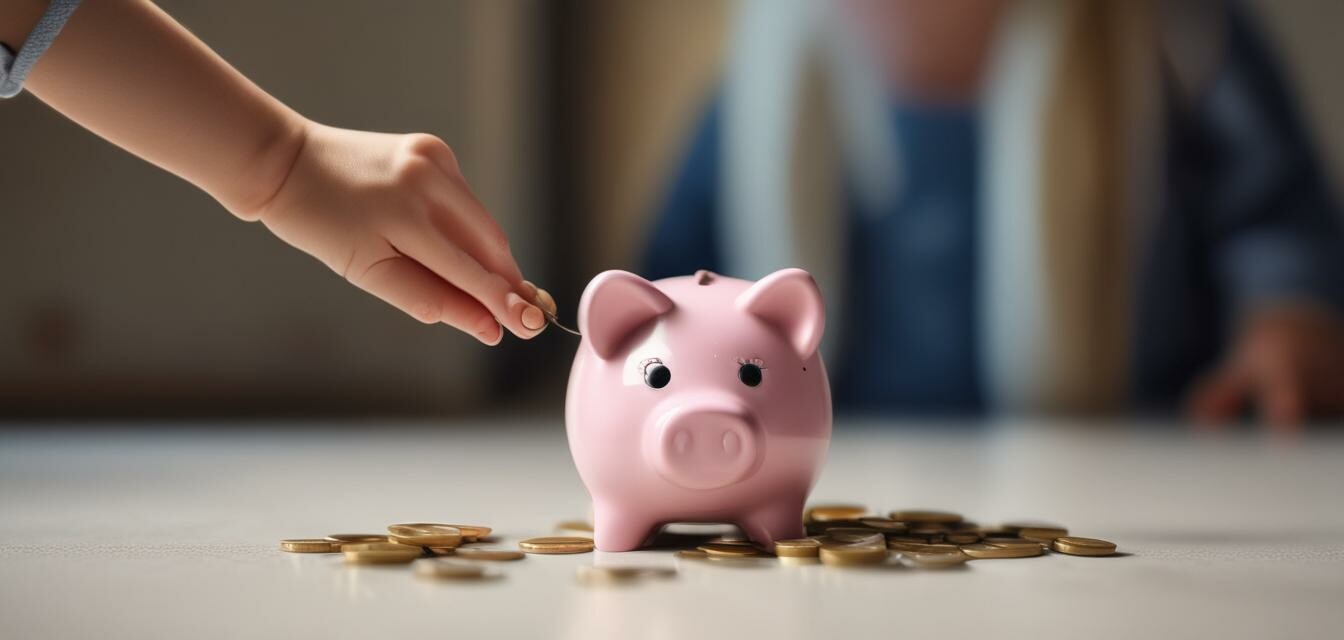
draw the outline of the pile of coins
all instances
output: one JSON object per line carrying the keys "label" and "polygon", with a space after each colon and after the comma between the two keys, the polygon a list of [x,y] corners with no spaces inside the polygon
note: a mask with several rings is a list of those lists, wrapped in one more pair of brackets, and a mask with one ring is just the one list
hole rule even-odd
{"label": "pile of coins", "polygon": [[298,553],[342,553],[347,563],[357,565],[386,564],[415,564],[415,575],[437,579],[475,579],[487,576],[483,564],[463,560],[496,562],[520,560],[526,556],[523,552],[478,545],[490,542],[491,528],[486,526],[432,523],[407,523],[387,526],[387,534],[333,534],[320,538],[282,540],[279,545],[283,551]]}
{"label": "pile of coins", "polygon": [[[804,512],[805,538],[775,541],[773,553],[740,536],[696,535],[663,531],[652,539],[651,549],[673,549],[678,560],[707,561],[722,566],[760,566],[762,559],[776,558],[783,564],[819,563],[828,566],[866,566],[886,564],[893,557],[906,566],[931,569],[957,567],[971,560],[1036,557],[1052,552],[1075,556],[1106,556],[1116,554],[1116,544],[1104,540],[1071,536],[1067,528],[1055,524],[1025,521],[983,526],[948,511],[900,510],[879,517],[861,505],[817,505]],[[567,534],[519,540],[517,550],[490,547],[492,529],[487,526],[431,523],[394,524],[387,527],[387,534],[334,534],[321,538],[281,540],[281,550],[295,553],[342,553],[347,564],[414,564],[414,574],[427,578],[456,580],[485,578],[484,563],[521,560],[528,554],[550,555],[593,552],[592,525],[581,521],[565,521],[556,526],[557,532]],[[677,570],[664,567],[612,566],[579,566],[576,580],[585,585],[611,585],[674,576]]]}
{"label": "pile of coins", "polygon": [[985,526],[967,520],[960,514],[945,511],[923,510],[892,511],[885,517],[872,516],[865,507],[857,505],[826,505],[812,507],[805,513],[804,522],[808,539],[776,541],[776,553],[781,557],[818,557],[823,564],[844,565],[883,563],[886,552],[895,552],[911,565],[929,568],[956,566],[972,559],[1021,558],[1039,556],[1051,551],[1075,556],[1102,556],[1115,554],[1116,544],[1102,540],[1069,536],[1067,528],[1055,524],[1027,521]]}
{"label": "pile of coins", "polygon": [[1116,554],[1116,544],[1103,540],[1070,536],[1067,528],[1054,524],[1035,522],[1011,522],[994,526],[982,526],[952,512],[927,510],[893,511],[884,517],[871,514],[866,507],[858,505],[820,505],[809,508],[803,517],[807,538],[776,540],[773,554],[741,537],[712,539],[692,550],[677,551],[676,557],[689,560],[729,561],[738,566],[745,566],[746,560],[773,557],[787,564],[818,562],[830,566],[856,566],[884,564],[893,555],[908,566],[933,569],[959,566],[971,560],[1035,557],[1051,552],[1079,556],[1104,556]]}

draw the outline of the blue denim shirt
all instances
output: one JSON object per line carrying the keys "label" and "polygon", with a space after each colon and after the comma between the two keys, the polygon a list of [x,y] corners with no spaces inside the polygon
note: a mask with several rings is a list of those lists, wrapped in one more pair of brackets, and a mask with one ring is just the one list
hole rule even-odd
{"label": "blue denim shirt", "polygon": [[838,356],[831,371],[836,403],[852,409],[881,409],[896,406],[907,412],[971,412],[981,407],[977,319],[977,228],[979,119],[971,109],[903,106],[893,109],[895,141],[903,157],[920,159],[904,166],[904,189],[889,211],[862,211],[853,197],[845,265],[852,289],[865,293],[847,298]]}
{"label": "blue denim shirt", "polygon": [[[1236,4],[1231,6],[1224,62],[1205,94],[1192,101],[1170,96],[1166,112],[1165,201],[1140,265],[1135,323],[1132,392],[1140,406],[1169,407],[1225,348],[1239,310],[1276,298],[1308,299],[1344,311],[1344,218],[1333,198],[1272,54]],[[894,107],[903,153],[920,161],[905,163],[916,171],[895,210],[867,216],[850,206],[851,251],[847,263],[851,304],[845,314],[844,340],[833,364],[833,389],[838,408],[908,412],[973,413],[982,409],[977,370],[975,283],[977,128],[973,114],[919,112]],[[659,278],[718,268],[720,251],[716,230],[720,173],[720,106],[716,98],[708,105],[657,219],[642,271],[650,278]],[[931,245],[915,247],[901,237],[912,232],[933,237]]]}

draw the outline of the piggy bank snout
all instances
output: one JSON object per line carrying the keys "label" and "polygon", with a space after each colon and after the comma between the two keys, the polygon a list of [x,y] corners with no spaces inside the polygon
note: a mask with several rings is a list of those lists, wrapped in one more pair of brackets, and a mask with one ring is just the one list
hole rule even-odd
{"label": "piggy bank snout", "polygon": [[702,404],[682,404],[655,417],[644,437],[644,454],[649,465],[665,480],[685,488],[702,490],[722,487],[743,480],[757,465],[760,447],[755,421],[745,407],[723,402],[711,402]]}

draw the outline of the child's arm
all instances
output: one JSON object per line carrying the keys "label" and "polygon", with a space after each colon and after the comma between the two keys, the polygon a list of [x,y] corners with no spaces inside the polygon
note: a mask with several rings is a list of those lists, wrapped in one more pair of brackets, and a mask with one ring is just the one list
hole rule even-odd
{"label": "child's arm", "polygon": [[[425,134],[397,135],[341,130],[310,122],[258,88],[157,7],[146,0],[85,0],[28,76],[26,88],[53,108],[104,138],[204,189],[242,220],[261,221],[281,239],[314,256],[349,281],[424,322],[446,322],[492,345],[502,337],[498,321],[519,337],[530,338],[545,326],[542,313],[528,301],[536,300],[536,288],[524,282],[501,229],[469,190],[451,150],[439,139]],[[28,28],[36,21],[30,0],[0,0],[0,35],[12,49]]]}

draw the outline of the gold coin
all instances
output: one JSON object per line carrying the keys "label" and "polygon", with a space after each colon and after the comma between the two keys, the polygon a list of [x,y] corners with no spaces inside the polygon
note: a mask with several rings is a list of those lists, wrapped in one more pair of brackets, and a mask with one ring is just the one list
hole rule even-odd
{"label": "gold coin", "polygon": [[444,559],[425,559],[414,562],[414,571],[417,576],[438,579],[470,579],[481,578],[484,574],[484,568],[480,565]]}
{"label": "gold coin", "polygon": [[1115,543],[1098,539],[1067,536],[1058,538],[1053,541],[1052,548],[1061,553],[1079,556],[1104,556],[1114,554],[1117,548]]}
{"label": "gold coin", "polygon": [[888,542],[912,543],[923,544],[928,544],[927,539],[922,537],[908,536],[891,536],[887,538]]}
{"label": "gold coin", "polygon": [[848,545],[821,546],[819,553],[819,558],[824,565],[844,566],[867,565],[883,563],[887,556],[887,547],[862,544],[846,544]]}
{"label": "gold coin", "polygon": [[901,511],[894,511],[889,514],[890,519],[901,522],[927,524],[950,524],[959,522],[963,520],[963,516],[958,513],[929,510],[905,510]]}
{"label": "gold coin", "polygon": [[973,543],[959,547],[963,553],[973,558],[983,559],[1016,558],[1039,556],[1044,552],[1040,545],[1028,546],[998,546],[982,543]]}
{"label": "gold coin", "polygon": [[901,554],[913,564],[922,568],[946,568],[963,564],[971,558],[958,549],[954,552],[925,552],[905,553]]}
{"label": "gold coin", "polygon": [[901,552],[922,552],[927,551],[934,545],[920,541],[912,541],[888,540],[886,545],[888,549]]}
{"label": "gold coin", "polygon": [[589,522],[573,520],[575,521],[563,521],[556,524],[555,529],[560,530],[593,532],[593,527]]}
{"label": "gold coin", "polygon": [[453,547],[458,545],[463,541],[464,535],[462,530],[455,526],[451,525],[432,523],[412,523],[388,525],[389,539],[400,544],[430,547]]}
{"label": "gold coin", "polygon": [[825,540],[836,543],[881,545],[885,545],[885,539],[881,533],[867,528],[834,528],[827,531]]}
{"label": "gold coin", "polygon": [[899,522],[884,518],[864,518],[859,521],[862,525],[883,533],[890,535],[898,535],[905,534],[908,530],[908,526],[904,523]]}
{"label": "gold coin", "polygon": [[390,543],[356,543],[343,546],[342,550],[346,563],[357,564],[402,564],[410,562],[422,556],[422,551],[420,547]]}
{"label": "gold coin", "polygon": [[706,541],[702,544],[720,544],[746,546],[754,546],[754,543],[744,537],[740,537],[720,536]]}
{"label": "gold coin", "polygon": [[390,542],[348,543],[342,546],[342,551],[383,551],[414,552],[419,554],[424,552],[424,548],[416,545],[406,545],[388,541]]}
{"label": "gold coin", "polygon": [[1068,535],[1067,529],[1061,528],[1050,528],[1029,527],[1018,530],[1018,536],[1030,540],[1046,543],[1052,542],[1056,538],[1063,537]]}
{"label": "gold coin", "polygon": [[459,547],[423,547],[429,554],[436,556],[442,556],[455,555],[456,551]]}
{"label": "gold coin", "polygon": [[805,520],[824,522],[840,520],[856,520],[866,515],[868,511],[866,507],[859,505],[820,505],[809,508],[806,513]]}
{"label": "gold coin", "polygon": [[557,314],[557,306],[555,301],[551,294],[544,289],[537,287],[536,304],[553,316]]}
{"label": "gold coin", "polygon": [[280,548],[284,551],[294,553],[327,553],[334,552],[339,550],[338,546],[333,544],[331,541],[323,539],[287,539],[280,541]]}
{"label": "gold coin", "polygon": [[456,528],[460,531],[463,537],[464,541],[471,541],[486,538],[492,532],[492,528],[478,525],[449,524],[448,526]]}
{"label": "gold coin", "polygon": [[591,552],[595,548],[592,538],[564,536],[552,536],[550,537],[539,537],[522,540],[518,544],[521,550],[528,553],[543,554],[566,554]]}
{"label": "gold coin", "polygon": [[681,550],[676,552],[675,556],[678,560],[703,562],[722,567],[747,568],[760,568],[767,565],[763,556],[728,556],[710,555],[703,551],[697,550]]}
{"label": "gold coin", "polygon": [[455,556],[460,558],[476,560],[501,561],[510,561],[522,559],[526,556],[521,551],[473,547],[461,547],[456,549]]}
{"label": "gold coin", "polygon": [[338,551],[345,544],[382,542],[388,542],[388,536],[384,534],[330,534],[325,539],[333,543],[333,545]]}
{"label": "gold coin", "polygon": [[994,546],[1005,547],[1021,547],[1044,546],[1040,542],[1023,538],[1013,537],[988,537],[981,540],[982,543]]}
{"label": "gold coin", "polygon": [[811,538],[796,539],[780,540],[775,541],[775,553],[778,557],[785,558],[818,558],[821,542]]}
{"label": "gold coin", "polygon": [[944,538],[948,543],[957,544],[969,544],[977,542],[981,540],[981,536],[977,533],[973,531],[955,531],[944,534]]}
{"label": "gold coin", "polygon": [[762,551],[752,545],[744,544],[722,543],[707,543],[709,544],[700,545],[697,549],[704,552],[711,557],[748,557],[764,555]]}
{"label": "gold coin", "polygon": [[610,567],[606,566],[580,565],[576,571],[576,578],[581,584],[592,585],[602,585],[624,583],[648,577],[659,578],[668,578],[676,575],[676,569],[664,567],[616,566]]}

